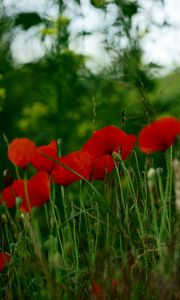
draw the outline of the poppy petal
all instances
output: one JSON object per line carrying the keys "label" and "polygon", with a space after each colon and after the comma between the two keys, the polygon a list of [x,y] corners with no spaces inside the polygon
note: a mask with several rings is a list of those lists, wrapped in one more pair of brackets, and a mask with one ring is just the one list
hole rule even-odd
{"label": "poppy petal", "polygon": [[95,300],[105,300],[106,298],[105,292],[104,291],[101,286],[97,283],[95,282],[97,281],[93,281],[90,288],[90,293],[91,297]]}
{"label": "poppy petal", "polygon": [[50,175],[43,171],[40,171],[37,173],[29,180],[28,185],[28,190],[31,206],[39,207],[43,205],[45,203],[49,201],[50,197]]}
{"label": "poppy petal", "polygon": [[146,126],[140,131],[138,141],[140,150],[144,153],[151,153],[155,151],[164,151],[175,143],[177,135],[180,134],[180,121],[174,117],[163,117],[153,122]]}
{"label": "poppy petal", "polygon": [[135,142],[136,140],[136,136],[134,135],[126,135],[123,139],[122,145],[121,154],[123,160],[127,159],[131,151],[134,147]]}
{"label": "poppy petal", "polygon": [[111,125],[103,128],[94,132],[88,141],[84,144],[82,149],[97,157],[100,156],[108,154],[111,155],[112,152],[117,145],[116,146],[114,145],[118,143],[117,141],[118,139],[121,140],[121,138],[125,136],[125,133],[123,131],[116,127],[112,125]]}
{"label": "poppy petal", "polygon": [[92,178],[95,180],[104,180],[104,179],[106,175],[107,174],[112,172],[114,168],[115,167],[114,162],[111,156],[109,155],[105,155],[100,157],[95,160],[93,174]]}
{"label": "poppy petal", "polygon": [[2,197],[2,201],[0,198],[0,203],[5,202],[6,206],[9,208],[11,208],[15,206],[16,204],[16,199],[15,194],[12,188],[8,186],[9,187],[4,188],[1,193]]}
{"label": "poppy petal", "polygon": [[29,139],[25,138],[15,138],[8,146],[8,157],[11,162],[16,165],[20,167],[25,168],[29,163],[32,156],[36,149],[34,142]]}
{"label": "poppy petal", "polygon": [[[60,162],[66,166],[79,174],[83,177],[89,180],[91,175],[92,170],[94,161],[94,159],[88,152],[79,150],[81,151],[76,151],[69,154],[58,159],[59,161]],[[81,177],[68,170],[64,167],[58,164],[56,164],[54,169],[51,174],[52,174],[54,181],[54,183],[66,186],[72,183],[81,179]]]}
{"label": "poppy petal", "polygon": [[28,180],[15,180],[11,186],[11,187],[13,190],[16,196],[16,197],[20,197],[22,201],[20,205],[20,207],[24,205],[27,208],[26,211],[30,211],[31,207],[29,198],[28,193],[27,186],[28,188]]}
{"label": "poppy petal", "polygon": [[15,180],[12,185],[12,188],[16,196],[21,197],[22,201],[20,205],[20,210],[27,212],[29,212],[30,211],[32,207],[39,207],[43,205],[45,203],[49,201],[50,197],[50,179],[49,175],[45,172],[44,171],[40,171],[34,175],[31,179],[27,180]]}
{"label": "poppy petal", "polygon": [[6,252],[0,252],[0,272],[5,268],[10,259],[10,254]]}
{"label": "poppy petal", "polygon": [[49,145],[45,146],[41,146],[36,148],[36,150],[31,158],[30,163],[38,170],[40,170],[45,171],[49,173],[53,170],[55,163],[51,160],[42,155],[40,152],[42,152],[47,155],[55,159],[56,159],[57,155],[57,145],[56,141],[53,140]]}
{"label": "poppy petal", "polygon": [[122,158],[122,159],[126,159],[128,157],[129,153],[132,149],[133,148],[136,137],[132,135],[127,135],[125,132],[118,128],[112,125],[103,128],[97,131],[95,131],[88,141],[84,144],[82,149],[88,152],[96,157],[99,157],[105,155],[111,155],[113,151],[117,152],[121,152]]}

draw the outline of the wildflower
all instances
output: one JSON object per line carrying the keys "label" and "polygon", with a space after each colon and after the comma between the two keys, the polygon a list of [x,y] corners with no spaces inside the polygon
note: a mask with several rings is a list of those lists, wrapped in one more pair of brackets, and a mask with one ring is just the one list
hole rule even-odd
{"label": "wildflower", "polygon": [[[57,163],[56,164],[51,174],[54,180],[54,183],[66,186],[70,184],[83,178],[86,178],[88,181],[90,178],[94,162],[94,158],[86,151],[83,151],[79,150],[81,151],[76,151],[64,156],[60,157],[58,161],[65,166],[63,166]],[[72,173],[75,172],[79,174]]]}
{"label": "wildflower", "polygon": [[29,180],[28,185],[28,190],[31,206],[38,207],[42,206],[45,203],[49,201],[50,195],[50,179],[49,175],[45,172],[44,171],[40,171],[37,173]]}
{"label": "wildflower", "polygon": [[19,197],[21,198],[21,202],[19,208],[22,211],[28,212],[30,211],[32,207],[39,207],[43,205],[45,203],[49,201],[50,193],[50,180],[49,176],[46,172],[42,171],[36,173],[33,177],[28,180],[15,180],[10,187],[6,187],[2,192],[2,197],[8,208],[10,208],[16,205],[17,199]]}
{"label": "wildflower", "polygon": [[123,160],[127,158],[134,145],[136,137],[133,135],[128,135],[123,131],[116,127],[112,125],[103,128],[97,131],[95,131],[88,141],[83,145],[82,150],[88,152],[95,157],[94,168],[92,176],[93,180],[103,180],[106,174],[112,172],[115,166],[113,159],[115,155],[119,155],[120,159],[122,158]]}
{"label": "wildflower", "polygon": [[116,279],[112,279],[111,285],[112,287],[112,293],[113,299],[117,299],[118,290],[119,284],[119,283]]}
{"label": "wildflower", "polygon": [[11,162],[17,166],[24,168],[26,168],[27,164],[29,164],[30,160],[36,149],[34,142],[29,139],[25,138],[15,138],[8,146],[8,157]]}
{"label": "wildflower", "polygon": [[105,155],[110,155],[113,153],[111,152],[116,152],[120,153],[123,160],[127,158],[134,145],[136,137],[133,135],[129,135],[127,134],[123,131],[116,127],[112,125],[103,128],[99,130],[95,131],[88,141],[83,145],[83,150],[88,151],[88,152],[96,157],[99,157]]}
{"label": "wildflower", "polygon": [[99,284],[98,284],[94,281],[93,281],[91,286],[90,289],[90,294],[92,298],[92,299],[97,300],[105,300],[106,298],[105,292],[103,290]]}
{"label": "wildflower", "polygon": [[53,170],[55,163],[51,160],[42,155],[41,152],[55,159],[57,158],[57,144],[55,140],[51,141],[49,145],[37,147],[30,160],[30,163],[38,170],[47,171],[45,172],[51,173],[52,169]]}
{"label": "wildflower", "polygon": [[12,190],[11,186],[7,186],[9,187],[6,187],[2,190],[0,200],[0,204],[2,204],[4,202],[8,208],[11,208],[15,206],[16,204],[16,199],[13,189]]}
{"label": "wildflower", "polygon": [[138,140],[139,142],[139,146],[140,150],[144,153],[150,153],[156,151],[164,151],[175,143],[177,135],[179,135],[180,133],[180,121],[174,117],[163,117],[151,123],[142,129],[140,132]]}
{"label": "wildflower", "polygon": [[113,289],[117,288],[118,284],[118,281],[116,279],[112,279],[112,288],[115,288]]}
{"label": "wildflower", "polygon": [[109,155],[104,155],[102,156],[97,158],[94,163],[94,167],[92,175],[92,178],[95,180],[103,180],[107,174],[112,172],[115,166],[114,162],[111,156]]}
{"label": "wildflower", "polygon": [[6,252],[0,252],[0,272],[5,268],[10,259],[10,254]]}

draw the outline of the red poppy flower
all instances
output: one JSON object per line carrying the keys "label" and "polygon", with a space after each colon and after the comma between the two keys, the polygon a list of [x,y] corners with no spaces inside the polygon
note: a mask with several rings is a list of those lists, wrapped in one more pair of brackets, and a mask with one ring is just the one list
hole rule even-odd
{"label": "red poppy flower", "polygon": [[[88,152],[84,151],[76,151],[69,154],[58,159],[58,161],[79,174],[83,177],[89,180],[92,171],[94,160],[94,159]],[[69,170],[68,170],[64,167],[58,164],[56,164],[54,169],[51,174],[52,174],[54,181],[54,183],[66,186],[72,183],[81,179],[83,179]]]}
{"label": "red poppy flower", "polygon": [[9,261],[10,259],[10,254],[6,252],[0,252],[0,272],[3,270]]}
{"label": "red poppy flower", "polygon": [[7,187],[2,191],[1,204],[3,200],[6,204],[8,208],[11,208],[16,205],[16,197],[20,197],[22,201],[20,205],[20,210],[28,212],[30,211],[32,207],[39,207],[43,205],[45,203],[49,201],[50,195],[50,179],[49,175],[45,172],[44,171],[40,171],[34,175],[31,179],[27,180],[15,180],[10,187]]}
{"label": "red poppy flower", "polygon": [[10,161],[14,164],[23,168],[25,168],[30,161],[31,158],[36,149],[34,142],[26,138],[16,138],[9,144],[8,149],[8,157]]}
{"label": "red poppy flower", "polygon": [[120,149],[122,159],[125,160],[129,155],[134,146],[136,140],[136,136],[134,135],[127,135],[127,133],[123,139],[123,141],[121,147],[122,148],[115,148],[117,149],[113,152],[120,152],[118,151],[116,150],[119,149]]}
{"label": "red poppy flower", "polygon": [[30,160],[31,164],[38,170],[40,170],[45,171],[49,173],[53,170],[55,163],[51,160],[42,155],[40,152],[42,152],[47,155],[55,159],[57,158],[57,145],[56,141],[53,140],[49,145],[45,146],[41,146],[36,148],[36,150],[32,156]]}
{"label": "red poppy flower", "polygon": [[95,160],[93,172],[92,177],[95,180],[104,180],[105,177],[107,173],[111,173],[115,167],[114,162],[111,156],[109,155],[103,155]]}
{"label": "red poppy flower", "polygon": [[39,207],[43,205],[45,203],[49,201],[50,195],[50,180],[49,176],[46,172],[42,171],[40,171],[34,175],[31,179],[27,180],[15,180],[12,185],[12,188],[14,192],[17,197],[21,197],[22,201],[20,205],[20,210],[27,212],[29,212],[30,211],[32,207]]}
{"label": "red poppy flower", "polygon": [[116,279],[112,279],[112,288],[115,288],[113,289],[117,288],[118,284],[118,281]]}
{"label": "red poppy flower", "polygon": [[5,203],[8,208],[11,208],[15,206],[16,204],[16,199],[13,189],[9,186],[5,188],[4,188],[1,193],[2,199],[0,199],[0,204],[2,204],[2,202],[6,202]]}
{"label": "red poppy flower", "polygon": [[103,290],[99,284],[98,284],[94,281],[93,281],[91,286],[90,289],[90,294],[92,298],[92,299],[97,300],[105,300],[106,298],[105,292]]}
{"label": "red poppy flower", "polygon": [[138,140],[140,150],[144,153],[150,153],[156,151],[165,151],[168,147],[172,146],[175,142],[177,135],[180,134],[180,121],[174,117],[163,117],[151,123],[142,129],[140,132]]}
{"label": "red poppy flower", "polygon": [[83,150],[85,150],[96,157],[102,156],[105,155],[111,155],[113,151],[114,152],[120,152],[123,160],[127,158],[134,145],[136,137],[133,135],[128,135],[117,127],[110,125],[112,126],[107,126],[99,130],[94,132],[90,139],[83,145]]}
{"label": "red poppy flower", "polygon": [[118,289],[119,283],[116,279],[112,279],[112,284],[111,282],[112,287],[112,291],[113,299],[117,299],[118,293]]}
{"label": "red poppy flower", "polygon": [[42,171],[41,171],[37,173],[29,180],[28,185],[29,199],[30,197],[31,206],[39,207],[43,205],[45,203],[49,201],[50,197],[50,177],[46,172]]}
{"label": "red poppy flower", "polygon": [[[26,199],[28,194],[27,193],[28,180],[14,180],[14,181],[11,186],[12,187],[10,187],[13,192],[13,193],[15,196],[15,198],[19,197],[21,198],[21,202],[20,206],[27,202],[28,200],[29,202],[29,196],[27,201],[27,199]],[[7,198],[6,201],[6,203],[9,202],[9,198]],[[30,202],[28,206],[29,207],[29,211],[31,207],[30,206]],[[16,205],[16,202],[15,203]]]}

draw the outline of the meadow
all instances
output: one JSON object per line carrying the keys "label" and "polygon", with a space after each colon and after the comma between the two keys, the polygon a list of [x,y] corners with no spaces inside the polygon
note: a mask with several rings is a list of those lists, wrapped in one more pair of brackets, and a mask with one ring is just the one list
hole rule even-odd
{"label": "meadow", "polygon": [[[178,63],[168,47],[162,56],[162,63],[167,54],[171,62],[166,70],[151,52],[148,59],[145,46],[149,40],[159,57],[159,41],[153,41],[151,34],[157,29],[168,42],[168,32],[173,33],[178,27],[167,10],[166,1],[158,0],[141,1],[117,0],[69,0],[27,1],[12,1],[0,0],[0,299],[5,300],[114,300],[180,300],[180,118],[180,75]],[[89,49],[95,53],[95,57],[88,57]]]}
{"label": "meadow", "polygon": [[63,154],[61,141],[53,141],[48,145],[36,146],[33,141],[27,138],[14,139],[7,146],[9,160],[14,166],[16,175],[14,179],[8,171],[4,176],[4,188],[1,192],[1,231],[0,276],[1,282],[0,299],[140,299],[179,299],[180,295],[179,263],[180,245],[179,235],[180,231],[180,169],[178,136],[180,132],[180,121],[173,117],[163,117],[143,128],[137,137],[114,126],[107,126],[94,132],[79,151]]}

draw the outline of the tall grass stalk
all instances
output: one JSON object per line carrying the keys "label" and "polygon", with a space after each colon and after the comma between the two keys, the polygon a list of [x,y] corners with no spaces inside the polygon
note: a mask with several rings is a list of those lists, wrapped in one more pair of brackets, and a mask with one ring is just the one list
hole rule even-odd
{"label": "tall grass stalk", "polygon": [[[1,208],[1,250],[5,249],[11,253],[11,263],[0,275],[1,282],[0,295],[2,299],[38,299],[57,299],[67,300],[74,299],[93,299],[90,295],[90,287],[93,280],[103,286],[107,295],[107,299],[125,299],[125,294],[127,299],[151,299],[150,295],[156,294],[156,287],[151,278],[158,277],[159,282],[164,282],[161,269],[169,279],[177,261],[172,259],[172,267],[168,261],[170,252],[173,257],[173,251],[177,251],[177,240],[171,249],[173,237],[173,223],[176,217],[172,196],[174,192],[172,170],[172,149],[169,150],[167,161],[167,176],[163,175],[154,168],[154,174],[151,182],[148,176],[148,169],[141,170],[135,152],[131,157],[131,163],[122,161],[115,161],[115,169],[113,174],[107,175],[104,182],[90,182],[81,178],[80,182],[68,187],[62,187],[52,184],[50,201],[42,208],[32,210],[29,217],[25,215],[24,219],[18,207],[9,211],[4,204]],[[115,293],[111,285],[112,280],[117,280],[117,297],[113,298]],[[4,224],[2,216],[6,218]],[[23,268],[26,263],[27,269]],[[155,295],[153,299],[158,299]]]}

